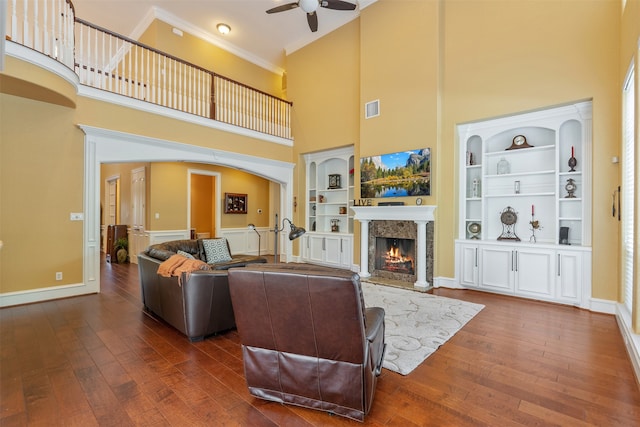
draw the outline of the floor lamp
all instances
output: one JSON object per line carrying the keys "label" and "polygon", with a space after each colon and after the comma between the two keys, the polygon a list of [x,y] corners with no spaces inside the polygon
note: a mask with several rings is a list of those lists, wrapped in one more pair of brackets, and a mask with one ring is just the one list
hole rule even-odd
{"label": "floor lamp", "polygon": [[261,235],[253,223],[249,223],[251,224],[248,224],[248,229],[254,230],[258,236],[259,245],[258,248],[258,256],[260,256],[261,246]]}
{"label": "floor lamp", "polygon": [[284,230],[285,226],[285,220],[289,223],[290,227],[289,240],[293,241],[301,236],[307,232],[304,228],[295,226],[288,218],[284,218],[282,222],[282,228],[279,228],[279,222],[278,215],[276,212],[275,217],[275,225],[274,230],[275,236],[274,251],[275,257],[274,262],[278,263],[279,256],[278,249],[278,234]]}

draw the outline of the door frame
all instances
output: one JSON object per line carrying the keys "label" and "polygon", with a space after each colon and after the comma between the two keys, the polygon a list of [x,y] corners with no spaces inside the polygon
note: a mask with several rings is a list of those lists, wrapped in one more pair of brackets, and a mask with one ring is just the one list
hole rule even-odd
{"label": "door frame", "polygon": [[[215,226],[215,232],[219,232],[221,228],[221,215],[220,213],[221,207],[219,202],[221,193],[221,173],[217,172],[199,169],[190,168],[188,169],[187,188],[187,229],[191,230],[191,179],[192,175],[200,175],[211,176],[215,178],[214,195],[214,202],[216,205],[214,222]],[[215,233],[210,236],[215,238]]]}

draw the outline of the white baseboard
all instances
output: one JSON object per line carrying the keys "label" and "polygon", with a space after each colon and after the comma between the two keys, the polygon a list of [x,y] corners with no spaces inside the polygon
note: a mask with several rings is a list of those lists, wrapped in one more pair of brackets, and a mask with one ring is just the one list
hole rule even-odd
{"label": "white baseboard", "polygon": [[30,290],[11,292],[0,294],[0,307],[8,307],[18,305],[40,302],[57,299],[72,297],[89,294],[98,293],[100,289],[95,289],[91,286],[88,286],[83,283],[73,284],[40,288]]}
{"label": "white baseboard", "polygon": [[445,287],[445,288],[458,289],[465,289],[458,284],[454,278],[442,277],[434,277],[433,280],[433,284],[434,288]]}
{"label": "white baseboard", "polygon": [[589,298],[589,307],[583,307],[591,311],[596,312],[608,314],[612,314],[613,315],[617,313],[616,305],[618,304],[614,301],[594,298]]}
{"label": "white baseboard", "polygon": [[616,306],[616,317],[627,351],[629,355],[638,385],[640,386],[640,335],[633,332],[631,325],[631,315],[623,304],[618,303]]}

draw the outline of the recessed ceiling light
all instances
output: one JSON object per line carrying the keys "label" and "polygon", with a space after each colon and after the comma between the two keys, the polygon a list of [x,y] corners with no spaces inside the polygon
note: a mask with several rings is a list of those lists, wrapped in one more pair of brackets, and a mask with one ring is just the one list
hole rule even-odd
{"label": "recessed ceiling light", "polygon": [[231,30],[230,26],[224,23],[219,23],[216,28],[222,35],[224,35],[228,34]]}

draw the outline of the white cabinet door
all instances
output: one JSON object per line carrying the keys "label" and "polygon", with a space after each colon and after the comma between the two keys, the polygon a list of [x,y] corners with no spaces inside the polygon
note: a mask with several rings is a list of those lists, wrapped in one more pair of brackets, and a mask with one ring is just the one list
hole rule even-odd
{"label": "white cabinet door", "polygon": [[459,272],[459,282],[460,286],[477,288],[479,284],[478,281],[479,273],[478,275],[479,267],[479,249],[477,244],[458,244],[459,257],[460,261],[458,266]]}
{"label": "white cabinet door", "polygon": [[512,247],[507,247],[488,246],[480,248],[480,254],[481,278],[480,287],[505,292],[513,292],[514,286],[514,273],[513,268],[515,255]]}
{"label": "white cabinet door", "polygon": [[556,257],[556,269],[557,299],[566,302],[579,303],[581,299],[582,271],[582,253],[578,252],[558,250]]}
{"label": "white cabinet door", "polygon": [[308,252],[309,256],[308,260],[309,262],[324,263],[324,254],[325,240],[324,236],[312,235],[308,235]]}
{"label": "white cabinet door", "polygon": [[341,247],[341,238],[337,236],[327,236],[324,243],[325,253],[324,262],[332,266],[340,266],[342,258]]}
{"label": "white cabinet door", "polygon": [[554,286],[555,282],[554,278],[555,266],[554,252],[549,250],[519,247],[521,248],[514,248],[515,254],[514,258],[515,264],[514,269],[516,277],[515,280],[515,294],[522,295],[537,297],[544,299],[552,298],[554,294]]}
{"label": "white cabinet door", "polygon": [[352,245],[352,241],[351,237],[341,237],[341,259],[340,266],[346,268],[351,269],[352,265],[352,258],[353,254]]}

